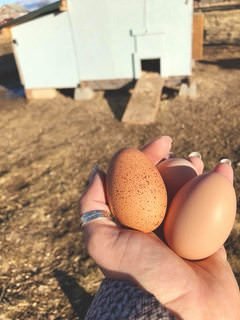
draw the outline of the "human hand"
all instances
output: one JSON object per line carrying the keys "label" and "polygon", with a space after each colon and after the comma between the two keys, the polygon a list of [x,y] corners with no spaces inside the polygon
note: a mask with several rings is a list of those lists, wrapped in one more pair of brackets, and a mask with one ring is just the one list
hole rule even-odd
{"label": "human hand", "polygon": [[[101,268],[106,276],[121,279],[130,279],[155,296],[160,302],[181,319],[201,320],[216,319],[240,320],[240,299],[239,290],[231,268],[226,258],[226,253],[224,248],[219,249],[215,254],[208,258],[200,261],[191,261],[185,260],[176,255],[166,244],[153,233],[146,234],[122,227],[107,219],[101,219],[92,221],[84,226],[84,234],[88,252]],[[91,210],[109,210],[106,202],[105,191],[105,175],[101,172],[96,172],[87,189],[81,198],[80,203],[81,214]],[[167,158],[170,151],[171,141],[170,137],[163,137],[146,146],[142,151],[156,165],[162,158]],[[214,170],[226,176],[229,180],[233,181],[233,175],[232,168],[226,164],[218,164]],[[198,158],[190,158],[199,175],[203,169],[203,162]]]}

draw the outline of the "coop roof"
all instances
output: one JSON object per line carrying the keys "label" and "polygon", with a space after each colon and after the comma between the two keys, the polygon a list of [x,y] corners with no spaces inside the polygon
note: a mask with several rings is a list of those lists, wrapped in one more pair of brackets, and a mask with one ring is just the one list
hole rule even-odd
{"label": "coop roof", "polygon": [[0,29],[7,27],[9,27],[27,22],[44,15],[54,12],[59,11],[61,3],[61,1],[57,1],[55,2],[40,8],[27,14],[17,18],[11,20],[1,25],[0,24]]}

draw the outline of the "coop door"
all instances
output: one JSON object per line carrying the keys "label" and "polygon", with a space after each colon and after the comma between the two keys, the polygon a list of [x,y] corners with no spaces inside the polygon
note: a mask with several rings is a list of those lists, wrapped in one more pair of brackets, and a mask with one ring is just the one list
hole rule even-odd
{"label": "coop door", "polygon": [[142,71],[152,72],[156,72],[162,74],[164,71],[164,33],[155,33],[153,34],[147,34],[137,35],[134,37],[135,43],[134,64],[135,74],[135,78],[140,78]]}
{"label": "coop door", "polygon": [[145,0],[141,3],[143,4],[140,10],[141,16],[139,24],[132,26],[132,33],[134,44],[134,65],[135,77],[139,78],[142,69],[142,60],[153,60],[160,59],[160,73],[162,77],[173,76],[183,76],[191,74],[192,46],[192,24],[193,2],[192,0],[173,0],[169,1],[161,0]]}

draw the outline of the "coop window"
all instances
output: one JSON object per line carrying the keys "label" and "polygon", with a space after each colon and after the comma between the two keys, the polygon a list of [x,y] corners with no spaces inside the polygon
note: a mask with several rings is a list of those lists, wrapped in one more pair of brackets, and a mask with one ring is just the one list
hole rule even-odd
{"label": "coop window", "polygon": [[151,72],[155,72],[160,73],[160,59],[142,59],[141,62],[141,70],[144,71]]}

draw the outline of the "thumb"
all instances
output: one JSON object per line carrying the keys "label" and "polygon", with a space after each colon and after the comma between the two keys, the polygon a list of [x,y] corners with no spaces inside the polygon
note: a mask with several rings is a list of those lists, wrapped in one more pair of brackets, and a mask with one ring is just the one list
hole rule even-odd
{"label": "thumb", "polygon": [[104,187],[105,181],[105,174],[96,167],[95,167],[90,175],[89,181],[89,185],[88,186],[83,194],[80,199],[80,212],[81,216],[84,213],[89,211],[98,209],[99,210],[109,210],[106,204],[106,199]]}
{"label": "thumb", "polygon": [[[113,259],[114,253],[112,249],[113,245],[118,237],[121,230],[113,220],[106,218],[93,220],[84,225],[83,229],[86,246],[89,254],[96,262],[100,266],[104,268],[109,268],[113,267],[114,257]],[[91,176],[89,185],[80,199],[80,215],[93,210],[101,210],[105,211],[110,212],[110,211],[106,203],[106,199],[104,187],[105,181],[105,174],[98,169],[94,169],[93,173],[89,176]]]}

